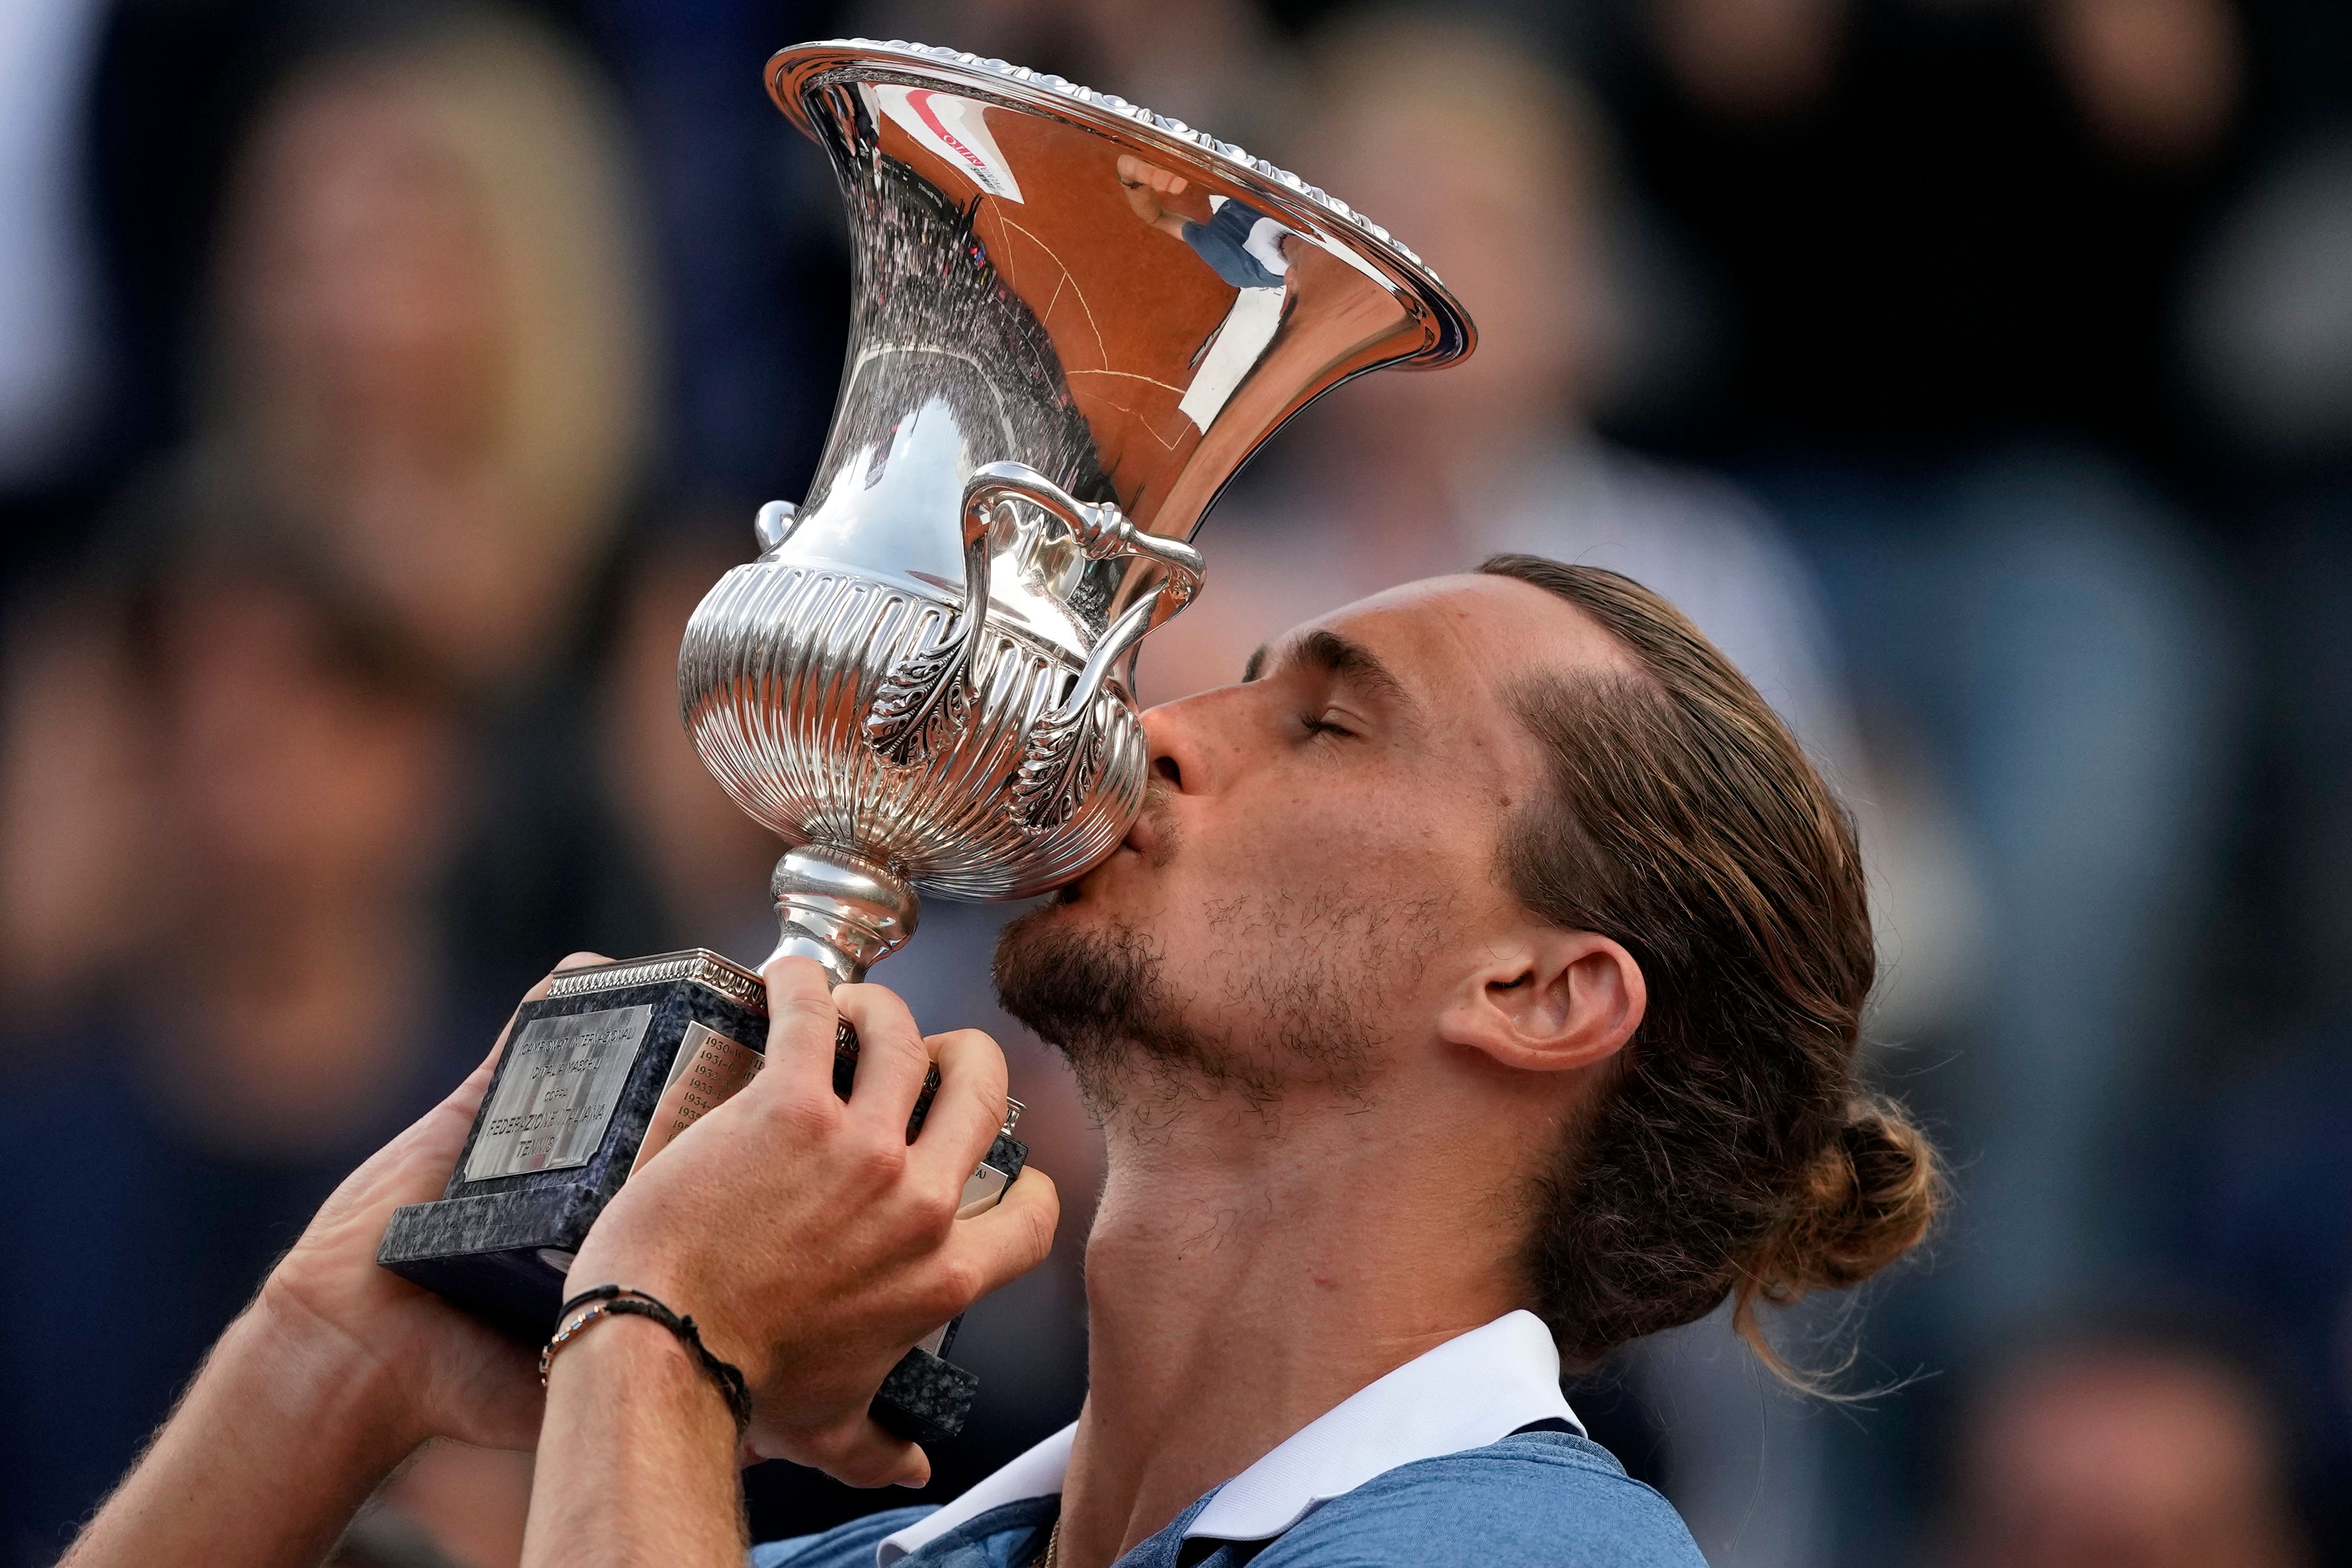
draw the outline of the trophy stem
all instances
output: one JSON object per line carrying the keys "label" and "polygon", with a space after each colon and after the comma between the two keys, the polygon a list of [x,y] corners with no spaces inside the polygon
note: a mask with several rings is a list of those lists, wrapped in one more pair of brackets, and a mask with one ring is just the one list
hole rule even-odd
{"label": "trophy stem", "polygon": [[779,862],[770,881],[781,926],[780,941],[771,956],[803,956],[816,959],[838,985],[861,981],[871,966],[900,946],[917,927],[919,898],[907,881],[878,865],[840,851],[808,845],[789,850]]}

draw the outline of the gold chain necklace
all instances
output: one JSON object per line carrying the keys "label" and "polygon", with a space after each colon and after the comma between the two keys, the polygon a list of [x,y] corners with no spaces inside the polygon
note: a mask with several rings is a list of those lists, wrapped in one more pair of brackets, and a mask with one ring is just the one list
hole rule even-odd
{"label": "gold chain necklace", "polygon": [[1043,1554],[1033,1561],[1031,1568],[1057,1568],[1058,1546],[1061,1529],[1061,1519],[1057,1517]]}

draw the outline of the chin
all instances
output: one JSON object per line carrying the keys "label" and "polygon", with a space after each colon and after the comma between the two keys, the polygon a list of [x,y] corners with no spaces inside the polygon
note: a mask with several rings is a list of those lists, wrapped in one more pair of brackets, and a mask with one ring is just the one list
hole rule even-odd
{"label": "chin", "polygon": [[1007,925],[1000,935],[992,967],[999,999],[1007,1012],[1066,1054],[1091,1106],[1107,1104],[1116,1068],[1129,1053],[1130,1042],[1151,1040],[1174,1032],[1170,1024],[1177,1016],[1159,971],[1157,949],[1150,939],[1105,910],[1056,902],[1035,908]]}

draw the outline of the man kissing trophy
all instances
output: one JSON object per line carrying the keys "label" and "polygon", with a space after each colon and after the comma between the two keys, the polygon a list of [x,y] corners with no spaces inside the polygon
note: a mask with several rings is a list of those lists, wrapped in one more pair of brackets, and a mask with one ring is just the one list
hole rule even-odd
{"label": "man kissing trophy", "polygon": [[[773,100],[830,154],[848,211],[856,289],[844,382],[831,432],[804,503],[769,502],[754,524],[759,558],[722,577],[688,623],[678,671],[684,720],[698,754],[735,801],[789,844],[772,878],[783,955],[814,958],[837,984],[856,981],[915,932],[920,894],[1016,900],[1074,880],[1121,842],[1146,796],[1146,751],[1129,678],[1139,643],[1196,594],[1204,566],[1189,540],[1226,482],[1276,427],[1323,391],[1379,366],[1443,366],[1471,352],[1475,329],[1462,308],[1409,249],[1338,199],[1210,134],[1057,78],[946,49],[851,40],[782,50],[767,68]],[[398,1210],[378,1254],[383,1265],[534,1339],[555,1322],[573,1251],[628,1175],[761,1068],[768,1010],[760,976],[698,950],[567,969],[517,1015],[504,1057],[442,1199]],[[977,1381],[945,1359],[951,1322],[899,1362],[872,1407],[891,1431],[927,1443],[961,1429]],[[1001,1197],[1025,1155],[1009,1119],[962,1195],[969,1213]],[[846,1021],[836,1037],[835,1089],[849,1094],[858,1046]]]}

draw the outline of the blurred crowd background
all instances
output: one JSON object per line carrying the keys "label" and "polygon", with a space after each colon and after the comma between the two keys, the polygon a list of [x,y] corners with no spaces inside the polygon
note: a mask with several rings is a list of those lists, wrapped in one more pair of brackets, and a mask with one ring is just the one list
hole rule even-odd
{"label": "blurred crowd background", "polygon": [[[1323,0],[553,0],[498,9],[392,0],[10,0],[0,7],[0,1565],[51,1562],[333,1181],[477,1061],[518,994],[569,950],[766,952],[769,841],[703,774],[676,720],[673,660],[689,608],[751,546],[756,506],[803,493],[837,388],[849,275],[831,172],[766,101],[759,68],[776,47],[848,33],[955,45],[1118,91],[1293,166],[1405,236],[1454,284],[1484,331],[1468,365],[1348,386],[1281,434],[1207,522],[1208,591],[1143,651],[1147,699],[1222,684],[1264,637],[1363,592],[1516,549],[1626,570],[1682,603],[1798,727],[1861,820],[1886,962],[1871,1026],[1871,1071],[1925,1113],[1955,1160],[1958,1204],[1929,1256],[1860,1300],[1787,1314],[1790,1351],[1864,1399],[1796,1399],[1704,1322],[1579,1377],[1571,1394],[1599,1436],[1682,1509],[1714,1564],[2261,1565],[2352,1561],[2352,16],[2328,0],[1472,0],[1416,13]],[[972,1313],[959,1352],[986,1380],[973,1430],[935,1456],[945,1496],[1071,1416],[1084,1388],[1078,1245],[1100,1159],[1063,1069],[993,1008],[985,957],[1003,910],[932,903],[914,947],[878,971],[933,1029],[979,1022],[1006,1041],[1036,1153],[1069,1199],[1055,1262]],[[406,1469],[341,1550],[347,1563],[512,1563],[530,1460],[440,1447]],[[898,1503],[772,1464],[750,1477],[756,1528],[782,1534]]]}

